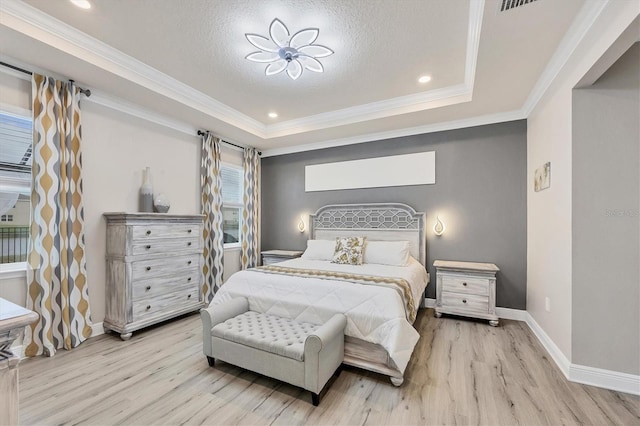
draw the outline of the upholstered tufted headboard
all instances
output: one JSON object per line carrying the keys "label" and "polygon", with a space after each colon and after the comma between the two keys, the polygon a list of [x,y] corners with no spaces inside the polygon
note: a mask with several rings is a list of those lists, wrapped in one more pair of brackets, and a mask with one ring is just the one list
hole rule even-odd
{"label": "upholstered tufted headboard", "polygon": [[353,204],[329,205],[322,207],[314,214],[310,215],[310,235],[312,239],[331,239],[341,236],[366,236],[368,240],[393,241],[403,240],[411,242],[411,255],[426,267],[426,232],[425,228],[426,216],[425,212],[417,212],[409,206],[401,203],[372,203],[370,204]]}

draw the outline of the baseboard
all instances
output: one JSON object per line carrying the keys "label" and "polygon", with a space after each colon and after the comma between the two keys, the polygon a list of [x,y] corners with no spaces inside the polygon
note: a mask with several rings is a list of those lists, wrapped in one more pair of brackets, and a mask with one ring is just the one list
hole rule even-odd
{"label": "baseboard", "polygon": [[640,396],[640,376],[592,367],[579,365],[575,364],[571,364],[569,372],[570,380],[574,382],[608,389]]}
{"label": "baseboard", "polygon": [[570,380],[569,372],[570,362],[569,360],[531,315],[527,311],[526,319],[526,323],[550,356],[554,361],[566,378]]}
{"label": "baseboard", "polygon": [[527,313],[527,324],[554,361],[560,370],[569,381],[578,383],[636,395],[640,395],[640,376],[592,367],[573,364],[567,358],[529,313]]}

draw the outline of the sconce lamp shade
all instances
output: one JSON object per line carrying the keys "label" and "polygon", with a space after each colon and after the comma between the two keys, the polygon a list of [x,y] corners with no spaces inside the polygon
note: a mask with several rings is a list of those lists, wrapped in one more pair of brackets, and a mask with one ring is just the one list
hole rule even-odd
{"label": "sconce lamp shade", "polygon": [[435,224],[434,225],[433,229],[434,233],[438,236],[441,236],[444,232],[446,228],[445,225],[437,215],[437,219]]}

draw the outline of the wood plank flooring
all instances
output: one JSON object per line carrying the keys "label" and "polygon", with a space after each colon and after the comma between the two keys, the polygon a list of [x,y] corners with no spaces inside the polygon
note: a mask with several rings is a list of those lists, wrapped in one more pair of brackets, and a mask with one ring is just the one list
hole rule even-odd
{"label": "wood plank flooring", "polygon": [[524,323],[503,320],[497,329],[484,323],[447,317],[435,319],[430,308],[419,313],[416,325],[421,335],[401,388],[393,387],[386,377],[349,367],[333,382],[317,408],[311,406],[309,392],[221,362],[210,368],[201,350],[201,323],[198,315],[191,315],[134,334],[130,341],[123,342],[115,335],[105,335],[91,339],[72,351],[61,351],[52,358],[36,358],[23,361],[20,367],[20,424],[122,424],[145,425],[159,424],[284,425],[320,424],[387,425],[539,425],[640,425],[640,398],[634,396],[568,382]]}

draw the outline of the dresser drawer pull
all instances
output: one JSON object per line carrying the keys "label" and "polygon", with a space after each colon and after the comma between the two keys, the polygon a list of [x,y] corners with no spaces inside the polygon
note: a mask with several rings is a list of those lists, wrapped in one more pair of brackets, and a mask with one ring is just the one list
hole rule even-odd
{"label": "dresser drawer pull", "polygon": [[192,261],[190,260],[186,263],[189,265],[193,264],[192,263]]}
{"label": "dresser drawer pull", "polygon": [[192,229],[190,229],[186,232],[191,233],[192,233]]}
{"label": "dresser drawer pull", "polygon": [[146,245],[145,247],[147,250],[151,248],[151,245]]}
{"label": "dresser drawer pull", "polygon": [[151,230],[147,230],[146,233],[146,235],[150,235],[151,234]]}
{"label": "dresser drawer pull", "polygon": [[467,286],[467,282],[463,282],[462,285],[466,287]]}
{"label": "dresser drawer pull", "polygon": [[150,304],[149,306],[148,304],[146,307],[146,310],[150,310],[151,308]]}
{"label": "dresser drawer pull", "polygon": [[191,298],[192,295],[190,293],[187,297],[188,299]]}
{"label": "dresser drawer pull", "polygon": [[192,244],[192,242],[188,242],[188,244],[186,245],[191,246]]}
{"label": "dresser drawer pull", "polygon": [[191,281],[193,279],[190,277],[188,277],[187,281]]}
{"label": "dresser drawer pull", "polygon": [[146,271],[150,271],[151,269],[150,265],[149,267],[148,265],[146,268]]}
{"label": "dresser drawer pull", "polygon": [[146,287],[146,291],[149,291],[151,288],[151,286],[149,285],[147,286]]}
{"label": "dresser drawer pull", "polygon": [[468,302],[466,301],[468,300],[464,299],[461,301],[465,304]]}

